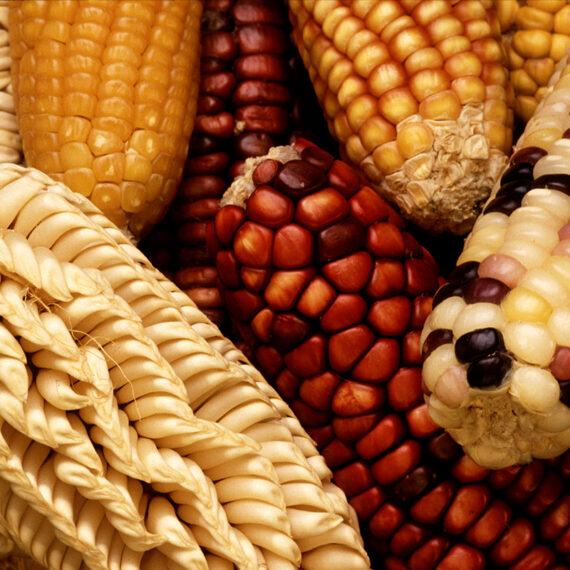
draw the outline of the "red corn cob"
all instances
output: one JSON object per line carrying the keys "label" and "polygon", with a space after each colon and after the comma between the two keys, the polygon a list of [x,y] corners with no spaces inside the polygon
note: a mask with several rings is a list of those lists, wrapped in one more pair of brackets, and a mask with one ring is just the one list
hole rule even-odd
{"label": "red corn cob", "polygon": [[220,289],[243,338],[249,342],[255,363],[281,393],[315,441],[357,513],[374,568],[551,568],[568,566],[570,455],[497,471],[478,466],[429,417],[423,398],[416,330],[421,328],[431,306],[431,296],[439,283],[435,263],[426,249],[415,239],[392,208],[372,191],[342,162],[300,138],[294,144],[301,157],[283,167],[272,158],[259,162],[252,172],[252,186],[257,188],[242,208],[225,204],[212,223]]}

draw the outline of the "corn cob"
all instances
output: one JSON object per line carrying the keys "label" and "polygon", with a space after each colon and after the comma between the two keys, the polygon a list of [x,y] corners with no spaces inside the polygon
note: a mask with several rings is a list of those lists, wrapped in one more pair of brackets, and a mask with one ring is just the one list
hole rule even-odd
{"label": "corn cob", "polygon": [[289,58],[292,51],[286,7],[277,0],[261,2],[249,0],[207,0],[204,5],[202,25],[201,76],[196,126],[190,142],[190,150],[179,193],[166,218],[140,245],[156,266],[167,272],[209,318],[225,329],[227,325],[227,317],[216,283],[215,260],[208,251],[205,230],[207,223],[217,213],[219,200],[247,157],[265,154],[271,146],[286,142],[290,130],[292,101]]}
{"label": "corn cob", "polygon": [[[244,357],[172,282],[168,281],[109,219],[87,199],[36,170],[6,164],[0,171],[0,199],[3,205],[0,223],[0,302],[3,375],[0,416],[0,529],[34,560],[48,568],[182,568],[347,568],[369,568],[353,511],[340,489],[331,483],[331,472],[292,412]],[[208,331],[208,341],[197,331]]]}
{"label": "corn cob", "polygon": [[[245,175],[232,184],[213,223],[217,240],[217,264],[222,293],[256,364],[286,400],[315,441],[358,516],[373,568],[404,569],[502,567],[535,560],[538,568],[570,563],[563,537],[569,534],[570,523],[561,514],[567,508],[570,456],[495,472],[476,465],[452,438],[430,418],[421,385],[420,333],[439,279],[430,254],[409,234],[397,213],[362,181],[351,168],[306,141],[298,140],[292,146],[271,150],[267,159],[250,159]],[[373,260],[374,270],[360,272],[367,254]],[[360,289],[349,290],[349,285],[360,279]],[[358,225],[366,236],[366,246],[362,246]],[[326,253],[332,258],[317,259]]]}
{"label": "corn cob", "polygon": [[331,133],[339,143],[342,157],[360,169],[381,195],[396,205],[404,216],[422,228],[434,232],[448,231],[462,235],[470,229],[504,164],[511,145],[513,120],[513,98],[508,79],[498,25],[494,14],[477,1],[441,2],[432,0],[405,2],[386,0],[379,2],[331,0],[289,0],[289,5],[295,43],[308,70]]}
{"label": "corn cob", "polygon": [[436,294],[433,310],[422,333],[424,357],[423,379],[432,418],[447,429],[477,462],[488,467],[502,467],[530,461],[533,457],[546,458],[558,455],[570,448],[570,380],[565,357],[570,342],[564,335],[568,321],[568,291],[565,267],[566,226],[569,220],[567,179],[570,173],[568,160],[570,51],[561,61],[542,100],[518,141],[508,169],[504,173],[467,240],[447,284]]}
{"label": "corn cob", "polygon": [[508,68],[515,96],[515,113],[525,122],[530,119],[547,88],[548,82],[556,66],[570,47],[570,1],[563,0],[493,0],[494,6],[506,46]]}
{"label": "corn cob", "polygon": [[202,1],[115,2],[74,0],[70,2],[10,1],[10,43],[15,104],[26,163],[42,170],[74,190],[88,197],[136,241],[164,216],[178,189],[195,116],[199,67],[199,28]]}

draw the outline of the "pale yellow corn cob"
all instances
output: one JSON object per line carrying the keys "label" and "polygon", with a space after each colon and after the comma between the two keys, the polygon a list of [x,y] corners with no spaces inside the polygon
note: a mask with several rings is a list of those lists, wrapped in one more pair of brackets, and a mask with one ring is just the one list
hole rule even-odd
{"label": "pale yellow corn cob", "polygon": [[395,0],[289,0],[294,39],[309,74],[332,135],[339,141],[343,157],[359,167],[380,193],[399,207],[403,215],[424,228],[437,232],[450,231],[463,235],[470,229],[504,164],[512,142],[513,102],[498,25],[483,3],[475,0],[444,2],[429,0],[399,2]]}
{"label": "pale yellow corn cob", "polygon": [[[0,364],[13,371],[10,382],[1,382],[0,476],[19,500],[48,520],[35,534],[50,544],[37,544],[7,520],[4,529],[22,549],[38,561],[50,556],[73,567],[84,562],[97,569],[124,559],[140,567],[216,567],[321,568],[337,563],[355,569],[369,567],[354,514],[341,491],[331,483],[331,473],[289,408],[239,351],[199,312],[189,298],[162,276],[107,217],[89,201],[34,169],[8,165],[0,169],[0,200],[5,206],[0,213],[0,314],[2,318]],[[31,445],[47,453],[34,453],[35,462],[24,461]],[[41,474],[55,490],[46,494],[38,483]],[[40,525],[40,519],[32,512],[29,525]],[[87,509],[80,519],[74,509]],[[93,541],[102,533],[105,541]]]}
{"label": "pale yellow corn cob", "polygon": [[538,103],[545,93],[550,78],[556,66],[570,47],[570,0],[492,0],[506,45],[507,59],[511,81],[515,95],[515,112],[525,122],[532,116]]}
{"label": "pale yellow corn cob", "polygon": [[195,116],[199,81],[199,35],[202,0],[116,1],[10,1],[10,47],[12,59],[12,78],[18,122],[27,164],[40,169],[90,199],[136,240],[164,216],[177,191],[186,158]]}
{"label": "pale yellow corn cob", "polygon": [[570,373],[567,356],[570,350],[570,245],[570,55],[569,51],[560,62],[543,97],[517,143],[511,162],[466,241],[448,283],[435,294],[433,311],[426,321],[421,340],[424,352],[423,379],[431,417],[451,434],[480,465],[497,468],[528,462],[534,458],[551,458],[570,449]]}

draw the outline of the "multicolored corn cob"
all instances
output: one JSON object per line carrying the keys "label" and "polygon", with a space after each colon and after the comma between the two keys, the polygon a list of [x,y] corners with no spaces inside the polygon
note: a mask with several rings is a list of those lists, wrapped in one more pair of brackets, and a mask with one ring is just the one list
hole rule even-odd
{"label": "multicolored corn cob", "polygon": [[436,568],[531,568],[563,568],[569,564],[570,453],[552,460],[495,471],[478,466],[445,431],[430,418],[422,392],[420,334],[438,284],[437,270],[429,253],[410,235],[398,214],[345,163],[305,141],[297,140],[292,147],[273,149],[265,159],[250,160],[245,177],[236,179],[213,223],[217,240],[217,267],[224,299],[257,365],[286,400],[317,445],[357,514],[373,568],[426,570]]}
{"label": "multicolored corn cob", "polygon": [[558,455],[570,448],[570,283],[568,269],[570,223],[570,51],[560,62],[548,88],[517,144],[509,165],[466,241],[456,267],[434,298],[434,308],[422,332],[422,348],[424,356],[423,380],[431,417],[454,437],[479,464],[490,467],[503,467]]}
{"label": "multicolored corn cob", "polygon": [[193,127],[198,93],[201,0],[183,2],[172,0],[110,2],[106,0],[34,1],[10,1],[9,29],[14,99],[26,163],[43,171],[89,198],[136,241],[164,216],[178,189]]}
{"label": "multicolored corn cob", "polygon": [[506,47],[510,79],[515,95],[515,113],[525,122],[530,119],[547,88],[548,83],[556,65],[562,58],[570,47],[570,0],[493,0],[493,6],[496,11]]}
{"label": "multicolored corn cob", "polygon": [[494,13],[477,0],[452,1],[426,0],[397,1],[333,0],[288,0],[294,39],[310,76],[332,134],[340,143],[342,157],[360,169],[383,197],[396,204],[404,216],[423,228],[435,232],[450,231],[461,235],[469,230],[505,164],[511,146],[513,121],[513,94],[509,83],[499,26]]}

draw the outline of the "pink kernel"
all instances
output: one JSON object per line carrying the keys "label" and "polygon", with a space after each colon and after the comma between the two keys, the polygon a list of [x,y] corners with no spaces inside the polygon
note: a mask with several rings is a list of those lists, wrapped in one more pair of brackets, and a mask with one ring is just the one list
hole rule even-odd
{"label": "pink kernel", "polygon": [[570,257],[570,239],[563,239],[552,249],[552,255],[559,255],[563,256]]}
{"label": "pink kernel", "polygon": [[558,233],[560,240],[570,239],[570,221],[563,226],[560,229]]}
{"label": "pink kernel", "polygon": [[570,347],[562,346],[558,346],[555,351],[553,358],[550,364],[550,370],[554,377],[560,381],[566,380],[570,380]]}
{"label": "pink kernel", "polygon": [[500,281],[511,288],[515,287],[526,272],[526,269],[522,263],[516,259],[506,254],[491,254],[480,263],[478,270],[478,276],[483,277],[492,278]]}

